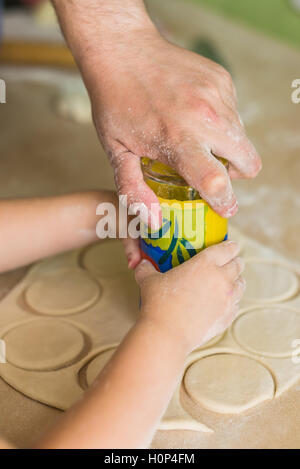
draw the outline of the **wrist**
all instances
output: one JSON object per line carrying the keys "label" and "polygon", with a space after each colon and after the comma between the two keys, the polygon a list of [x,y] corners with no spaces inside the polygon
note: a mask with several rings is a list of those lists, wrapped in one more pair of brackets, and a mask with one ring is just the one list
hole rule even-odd
{"label": "wrist", "polygon": [[126,47],[126,44],[131,44],[134,39],[142,34],[158,33],[145,8],[143,0],[106,0],[93,0],[77,2],[61,2],[58,0],[52,0],[58,15],[62,29],[65,34],[69,46],[80,68],[84,68],[87,64],[108,56],[111,61],[113,55],[117,54],[118,49]]}
{"label": "wrist", "polygon": [[[154,342],[160,341],[164,347],[169,348],[174,354],[174,356],[177,355],[180,361],[184,363],[186,358],[190,354],[190,349],[188,346],[183,334],[165,320],[159,320],[147,317],[143,312],[143,308],[142,307],[140,317],[134,327],[138,329],[148,330]],[[162,316],[164,314],[162,310],[161,312]]]}

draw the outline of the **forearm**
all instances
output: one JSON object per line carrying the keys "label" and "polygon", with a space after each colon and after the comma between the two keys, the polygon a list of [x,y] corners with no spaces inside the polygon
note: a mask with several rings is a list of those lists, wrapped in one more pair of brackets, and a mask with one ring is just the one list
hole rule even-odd
{"label": "forearm", "polygon": [[100,191],[45,198],[10,200],[0,201],[0,272],[13,269],[22,265],[28,264],[40,258],[45,257],[61,252],[86,245],[96,240],[96,225],[97,221],[96,208],[100,202],[111,202],[116,203],[116,196],[113,192]]}
{"label": "forearm", "polygon": [[99,56],[111,55],[111,53],[116,53],[115,46],[116,42],[121,38],[123,42],[133,32],[140,30],[155,29],[146,11],[143,0],[93,0],[69,1],[52,0],[58,16],[61,26],[70,48],[79,66],[91,57],[95,55],[99,58]]}
{"label": "forearm", "polygon": [[149,446],[154,433],[180,378],[183,369],[186,353],[182,346],[162,329],[146,320],[140,320],[128,335],[108,365],[103,371],[94,385],[83,400],[64,417],[48,436],[43,440],[39,446],[45,448],[139,448]]}

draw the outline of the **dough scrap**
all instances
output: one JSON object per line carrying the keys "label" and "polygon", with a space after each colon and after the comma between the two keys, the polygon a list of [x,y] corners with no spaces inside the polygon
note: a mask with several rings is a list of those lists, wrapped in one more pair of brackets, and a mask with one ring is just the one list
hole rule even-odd
{"label": "dough scrap", "polygon": [[255,301],[270,303],[274,303],[286,300],[294,296],[299,288],[299,284],[296,274],[284,266],[275,262],[253,258],[250,259],[246,259],[246,267],[243,275],[247,282],[245,295],[245,299]]}
{"label": "dough scrap", "polygon": [[104,351],[92,359],[92,361],[88,364],[86,372],[86,378],[88,386],[92,385],[99,374],[108,362],[114,353],[116,349],[115,348]]}
{"label": "dough scrap", "polygon": [[51,275],[46,275],[32,284],[27,290],[25,294],[26,301],[29,306],[38,313],[52,315],[62,315],[73,314],[84,310],[91,306],[96,302],[100,295],[101,290],[96,281],[89,277],[87,273],[83,270],[77,269],[61,269],[56,271],[51,272]]}
{"label": "dough scrap", "polygon": [[236,340],[242,348],[250,352],[269,357],[283,358],[292,356],[295,350],[292,345],[294,341],[300,338],[300,313],[279,307],[266,306],[266,307],[257,308],[240,316],[235,322],[233,326],[233,333]]}
{"label": "dough scrap", "polygon": [[275,388],[273,379],[269,371],[262,365],[254,360],[244,356],[232,354],[224,354],[220,354],[207,356],[193,363],[187,370],[184,379],[184,383],[186,392],[193,401],[198,405],[216,413],[227,414],[237,414],[245,411],[265,401],[274,397]]}
{"label": "dough scrap", "polygon": [[112,240],[108,240],[94,245],[85,252],[82,260],[84,267],[98,276],[103,277],[112,277],[119,274],[128,272],[128,263],[124,252],[124,248],[120,242]]}
{"label": "dough scrap", "polygon": [[8,362],[23,369],[40,371],[58,369],[71,363],[79,356],[84,346],[84,338],[80,330],[71,324],[61,320],[43,318],[30,321],[22,324],[8,331],[3,338],[6,344],[6,358]]}

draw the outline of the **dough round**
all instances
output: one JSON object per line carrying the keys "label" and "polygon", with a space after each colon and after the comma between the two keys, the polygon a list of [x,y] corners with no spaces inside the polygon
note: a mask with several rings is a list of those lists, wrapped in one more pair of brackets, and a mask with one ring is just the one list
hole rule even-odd
{"label": "dough round", "polygon": [[240,355],[228,354],[218,354],[209,356],[198,360],[189,367],[184,377],[184,381],[186,392],[195,403],[211,411],[224,414],[237,414],[245,411],[269,399],[272,399],[274,395],[274,382],[270,373],[263,365],[252,359]]}
{"label": "dough round", "polygon": [[41,371],[58,369],[75,361],[84,347],[84,338],[80,330],[70,324],[60,320],[47,319],[43,318],[27,322],[7,332],[4,338],[6,345],[6,357],[8,362],[23,369]]}
{"label": "dough round", "polygon": [[233,331],[235,339],[241,347],[250,352],[269,357],[282,358],[292,356],[295,349],[292,348],[293,341],[300,338],[300,313],[281,308],[268,306],[257,308],[240,316],[235,322],[233,326]]}
{"label": "dough round", "polygon": [[290,298],[298,291],[299,283],[296,275],[291,270],[275,262],[254,258],[246,260],[246,267],[243,275],[247,282],[245,295],[245,299],[268,303],[278,302],[286,300]]}
{"label": "dough round", "polygon": [[85,252],[83,259],[83,265],[89,270],[99,276],[104,277],[112,277],[121,273],[128,272],[128,265],[123,245],[120,241],[110,240],[94,245]]}
{"label": "dough round", "polygon": [[28,305],[38,313],[52,315],[64,315],[76,313],[84,310],[91,306],[96,302],[100,295],[100,287],[95,280],[91,279],[85,271],[78,269],[66,269],[53,272],[49,275],[43,277],[31,285],[26,291],[25,296]]}
{"label": "dough round", "polygon": [[99,374],[102,369],[103,369],[110,359],[114,353],[116,349],[110,349],[101,353],[94,358],[88,365],[86,372],[86,377],[88,386],[91,386]]}

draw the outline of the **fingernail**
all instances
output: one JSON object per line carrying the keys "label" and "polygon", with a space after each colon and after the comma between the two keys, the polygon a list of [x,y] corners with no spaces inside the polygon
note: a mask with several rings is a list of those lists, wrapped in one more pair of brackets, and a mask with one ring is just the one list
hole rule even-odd
{"label": "fingernail", "polygon": [[237,247],[239,247],[239,243],[233,240],[228,240],[224,242],[226,245],[233,245]]}
{"label": "fingernail", "polygon": [[138,264],[142,266],[150,264],[152,265],[150,261],[146,259],[142,259],[140,263]]}
{"label": "fingernail", "polygon": [[236,200],[235,202],[231,208],[227,209],[225,217],[228,218],[233,217],[231,216],[235,215],[238,210],[238,203]]}

